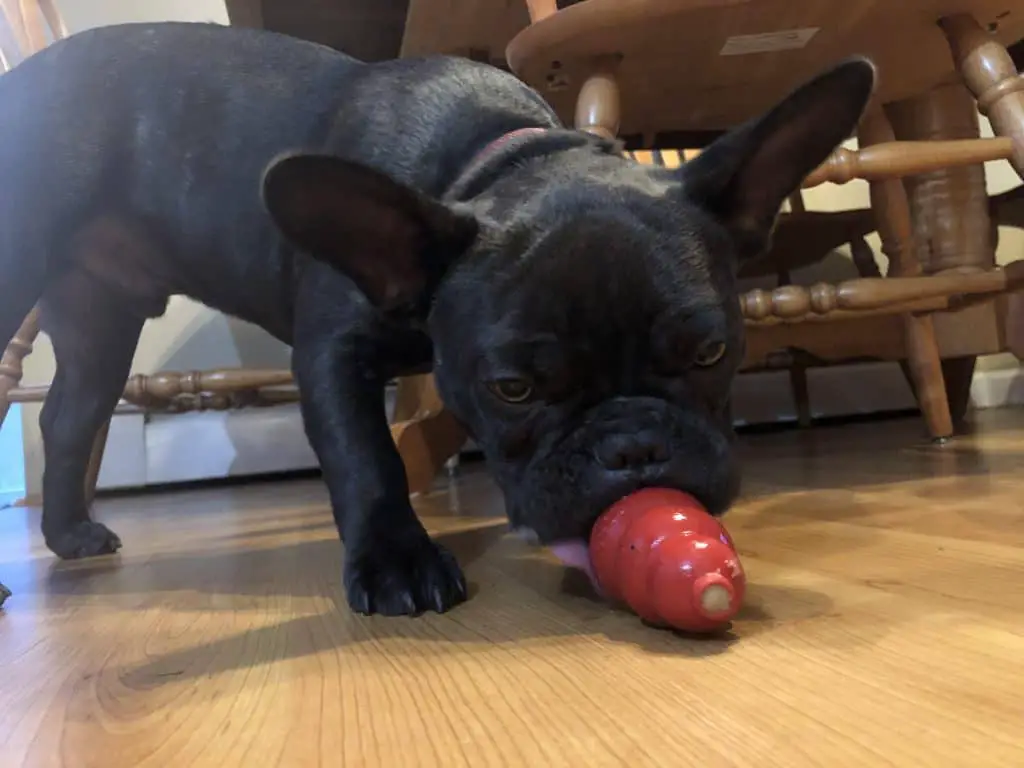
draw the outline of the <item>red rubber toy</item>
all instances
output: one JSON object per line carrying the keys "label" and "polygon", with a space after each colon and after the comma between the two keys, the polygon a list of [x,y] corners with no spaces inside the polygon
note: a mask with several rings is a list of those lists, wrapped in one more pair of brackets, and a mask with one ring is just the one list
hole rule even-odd
{"label": "red rubber toy", "polygon": [[590,558],[595,580],[608,598],[625,603],[643,619],[651,623],[690,632],[709,632],[723,627],[735,616],[744,598],[746,577],[731,538],[722,525],[690,495],[676,490],[649,488],[629,495],[608,509],[597,521],[590,538]]}

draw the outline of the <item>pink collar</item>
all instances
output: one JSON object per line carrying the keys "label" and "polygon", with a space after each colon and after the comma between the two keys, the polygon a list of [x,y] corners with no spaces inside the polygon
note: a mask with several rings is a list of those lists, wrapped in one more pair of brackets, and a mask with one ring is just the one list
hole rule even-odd
{"label": "pink collar", "polygon": [[505,134],[488,144],[478,156],[483,158],[495,151],[505,144],[514,139],[528,134],[541,133],[546,132],[548,129],[540,127],[523,127],[525,128],[516,129]]}

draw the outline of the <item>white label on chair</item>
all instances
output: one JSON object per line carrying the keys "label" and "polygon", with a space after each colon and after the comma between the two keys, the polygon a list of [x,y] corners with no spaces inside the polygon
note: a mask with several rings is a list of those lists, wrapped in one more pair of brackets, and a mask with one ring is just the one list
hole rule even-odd
{"label": "white label on chair", "polygon": [[811,28],[793,29],[767,33],[747,35],[738,35],[727,38],[720,52],[720,56],[742,55],[804,48],[821,28]]}

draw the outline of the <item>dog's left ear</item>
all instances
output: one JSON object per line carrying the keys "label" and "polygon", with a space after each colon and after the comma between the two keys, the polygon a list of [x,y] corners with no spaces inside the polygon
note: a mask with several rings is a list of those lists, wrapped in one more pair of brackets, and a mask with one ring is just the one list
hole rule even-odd
{"label": "dog's left ear", "polygon": [[261,186],[264,205],[285,237],[312,257],[333,266],[348,276],[374,305],[385,311],[413,304],[434,288],[452,260],[468,248],[478,232],[478,222],[472,214],[455,210],[372,169],[334,156],[297,154],[276,159],[265,171]]}
{"label": "dog's left ear", "polygon": [[828,157],[833,150],[853,133],[873,92],[875,80],[875,68],[867,59],[857,58],[845,62],[800,87],[764,115],[725,134],[694,159],[682,166],[681,175],[684,195],[722,220],[735,236],[741,260],[759,255],[768,247],[772,229],[784,200],[798,189],[804,178]]}

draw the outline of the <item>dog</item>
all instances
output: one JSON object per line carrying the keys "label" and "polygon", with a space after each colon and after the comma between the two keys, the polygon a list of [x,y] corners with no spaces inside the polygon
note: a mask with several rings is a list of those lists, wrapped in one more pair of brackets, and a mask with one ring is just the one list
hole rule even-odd
{"label": "dog", "polygon": [[356,613],[402,615],[447,611],[467,598],[465,577],[453,556],[430,538],[412,510],[402,462],[390,437],[383,401],[385,383],[406,372],[432,369],[442,399],[479,445],[505,499],[510,526],[543,546],[582,547],[597,516],[611,502],[643,486],[667,486],[691,492],[715,515],[725,513],[739,490],[729,414],[729,388],[745,349],[735,275],[739,265],[765,251],[782,201],[854,130],[874,89],[875,69],[866,59],[847,60],[799,88],[764,115],[733,129],[680,169],[644,166],[625,158],[618,143],[564,127],[540,95],[506,72],[464,59],[441,57],[365,64],[325,47],[266,31],[172,22],[101,27],[55,43],[0,78],[0,172],[7,190],[0,200],[0,341],[8,341],[37,302],[58,366],[40,418],[45,452],[42,529],[47,546],[61,558],[89,557],[119,550],[118,535],[89,516],[83,482],[94,437],[119,400],[144,321],[162,314],[171,295],[181,294],[261,327],[291,348],[304,425],[323,472],[334,520],[346,551],[343,579],[348,603]]}

